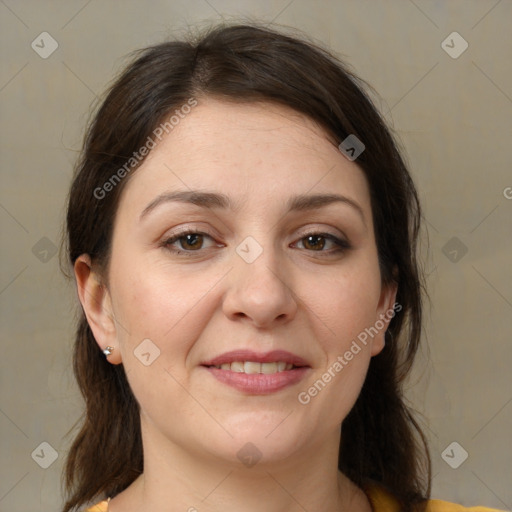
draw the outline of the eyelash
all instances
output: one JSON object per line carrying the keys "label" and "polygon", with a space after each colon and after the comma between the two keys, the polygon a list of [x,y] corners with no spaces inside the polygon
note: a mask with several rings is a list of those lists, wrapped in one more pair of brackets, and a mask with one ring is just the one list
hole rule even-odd
{"label": "eyelash", "polygon": [[[332,242],[337,247],[333,250],[327,251],[322,250],[318,251],[305,249],[304,250],[316,253],[324,253],[320,257],[325,258],[337,255],[351,249],[350,243],[331,234],[323,232],[311,231],[302,234],[301,238],[297,241],[302,241],[310,237],[320,237]],[[206,232],[190,229],[178,233],[162,241],[161,246],[172,253],[179,255],[184,255],[188,257],[193,257],[195,253],[199,254],[203,249],[192,250],[188,250],[172,248],[172,245],[182,239],[189,235],[196,235],[205,236],[213,240],[213,236]]]}

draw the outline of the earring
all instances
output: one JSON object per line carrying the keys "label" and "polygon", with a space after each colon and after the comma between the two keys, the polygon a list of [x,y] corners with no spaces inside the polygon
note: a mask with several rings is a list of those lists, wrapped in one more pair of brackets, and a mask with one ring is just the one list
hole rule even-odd
{"label": "earring", "polygon": [[108,346],[103,350],[103,354],[107,357],[112,354],[113,350],[114,352],[114,347]]}

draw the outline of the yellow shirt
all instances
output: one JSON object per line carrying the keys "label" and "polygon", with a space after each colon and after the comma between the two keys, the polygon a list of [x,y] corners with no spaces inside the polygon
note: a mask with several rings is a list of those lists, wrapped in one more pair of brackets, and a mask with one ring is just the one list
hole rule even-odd
{"label": "yellow shirt", "polygon": [[[380,487],[373,487],[367,490],[367,494],[372,506],[373,512],[400,512],[399,505],[395,498],[385,490]],[[465,507],[461,505],[440,500],[434,499],[429,501],[425,512],[502,512],[495,509],[480,506],[470,507]],[[107,508],[106,510],[100,512],[107,512]]]}
{"label": "yellow shirt", "polygon": [[108,503],[107,501],[103,501],[99,503],[90,508],[89,508],[84,512],[107,512],[108,508]]}
{"label": "yellow shirt", "polygon": [[[372,506],[373,512],[400,512],[398,502],[386,491],[380,488],[375,487],[368,490],[367,494]],[[502,512],[495,509],[479,506],[467,508],[461,505],[435,499],[429,501],[425,512]],[[84,512],[108,512],[108,501],[103,501],[88,509]]]}

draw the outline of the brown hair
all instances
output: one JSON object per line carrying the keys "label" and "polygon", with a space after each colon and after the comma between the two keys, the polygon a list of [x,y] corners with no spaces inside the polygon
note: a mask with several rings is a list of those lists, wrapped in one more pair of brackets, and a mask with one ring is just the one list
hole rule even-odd
{"label": "brown hair", "polygon": [[[123,188],[136,166],[106,194],[95,193],[131,158],[164,119],[192,98],[211,97],[238,102],[270,101],[290,107],[318,122],[337,145],[352,133],[364,142],[366,148],[356,161],[368,180],[382,278],[385,283],[395,280],[398,284],[397,301],[403,309],[392,319],[386,334],[386,346],[380,354],[372,358],[364,385],[355,405],[343,423],[339,455],[339,469],[361,488],[376,481],[395,494],[405,512],[429,497],[431,476],[429,455],[425,437],[403,399],[402,386],[412,364],[420,340],[422,313],[422,282],[416,255],[416,246],[420,221],[420,207],[414,185],[392,136],[364,90],[366,85],[326,50],[302,37],[292,37],[271,29],[245,25],[228,26],[217,25],[192,41],[167,42],[141,50],[112,86],[89,127],[70,191],[67,214],[67,256],[72,265],[80,254],[89,254],[93,262],[107,275],[113,222]],[[62,512],[68,512],[97,497],[113,496],[128,487],[143,470],[143,458],[139,410],[121,365],[113,366],[107,362],[98,347],[83,313],[81,313],[74,347],[74,371],[87,408],[80,429],[70,449],[64,475],[68,498]]]}

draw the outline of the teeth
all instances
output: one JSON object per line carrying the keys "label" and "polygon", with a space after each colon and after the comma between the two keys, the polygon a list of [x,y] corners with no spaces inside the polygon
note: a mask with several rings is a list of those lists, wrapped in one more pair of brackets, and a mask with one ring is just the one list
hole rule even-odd
{"label": "teeth", "polygon": [[277,363],[263,363],[259,366],[261,367],[260,373],[266,374],[270,374],[277,373],[278,369],[277,367]]}
{"label": "teeth", "polygon": [[236,372],[240,372],[244,373],[245,371],[243,362],[232,362],[230,366],[231,371]]}
{"label": "teeth", "polygon": [[284,362],[278,362],[277,365],[277,371],[280,372],[284,371],[286,368],[287,364]]}
{"label": "teeth", "polygon": [[250,374],[272,374],[293,369],[293,364],[289,363],[281,362],[261,363],[249,361],[242,362],[238,361],[237,362],[227,363],[215,366],[217,369],[228,370],[235,372]]}
{"label": "teeth", "polygon": [[244,370],[246,374],[252,374],[261,373],[261,363],[251,362],[247,362],[243,363]]}

